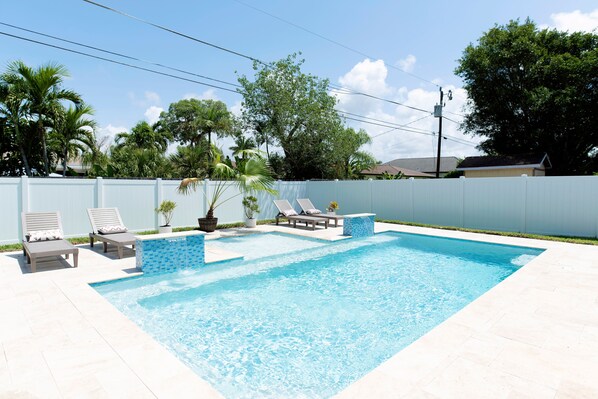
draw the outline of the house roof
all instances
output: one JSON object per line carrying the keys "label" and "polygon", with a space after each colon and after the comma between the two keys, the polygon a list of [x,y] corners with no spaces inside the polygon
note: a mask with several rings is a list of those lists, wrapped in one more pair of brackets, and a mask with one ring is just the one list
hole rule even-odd
{"label": "house roof", "polygon": [[543,166],[549,170],[552,166],[549,158],[546,153],[530,153],[526,154],[511,155],[495,156],[477,156],[465,158],[458,166],[457,170],[495,169],[503,169],[529,167],[539,168]]}
{"label": "house roof", "polygon": [[364,175],[377,176],[381,175],[386,172],[391,175],[395,175],[402,172],[405,177],[411,177],[432,178],[436,176],[428,174],[413,170],[392,166],[393,165],[381,164],[383,165],[378,165],[373,168],[366,170],[364,170],[360,173]]}
{"label": "house roof", "polygon": [[[400,158],[385,163],[384,165],[390,165],[396,167],[404,168],[425,173],[436,173],[436,157],[425,157],[423,158]],[[459,161],[457,157],[451,157],[440,157],[440,173],[446,173],[455,170]]]}

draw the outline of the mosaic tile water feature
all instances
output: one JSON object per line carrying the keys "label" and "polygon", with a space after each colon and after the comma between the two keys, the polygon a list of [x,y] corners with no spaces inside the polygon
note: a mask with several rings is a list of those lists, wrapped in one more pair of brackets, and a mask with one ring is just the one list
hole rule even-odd
{"label": "mosaic tile water feature", "polygon": [[361,237],[372,236],[374,233],[374,222],[375,214],[369,213],[365,213],[363,214],[345,215],[343,226],[343,235],[349,235],[353,237]]}
{"label": "mosaic tile water feature", "polygon": [[204,234],[197,231],[143,236],[138,236],[136,240],[136,266],[142,270],[146,275],[150,275],[171,272],[179,270],[192,268],[197,269],[205,264]]}

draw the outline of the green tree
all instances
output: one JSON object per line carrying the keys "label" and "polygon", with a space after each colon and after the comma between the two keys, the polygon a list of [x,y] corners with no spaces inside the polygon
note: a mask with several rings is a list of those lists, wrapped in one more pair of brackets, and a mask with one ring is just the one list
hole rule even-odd
{"label": "green tree", "polygon": [[140,121],[132,128],[130,133],[123,132],[116,135],[115,140],[116,145],[119,149],[124,147],[155,150],[163,153],[167,150],[169,142],[173,138],[169,132],[162,130],[154,130],[150,124],[144,121]]}
{"label": "green tree", "polygon": [[253,67],[255,72],[255,81],[250,81],[245,75],[238,78],[242,88],[238,90],[243,96],[243,118],[245,123],[257,133],[256,138],[280,147],[283,151],[288,172],[288,178],[302,178],[321,177],[326,174],[325,141],[326,137],[337,129],[341,122],[334,108],[336,99],[328,94],[328,81],[301,72],[302,61],[296,61],[296,55],[291,55],[286,58],[266,65],[255,62]]}
{"label": "green tree", "polygon": [[43,163],[43,174],[48,176],[50,164],[47,142],[48,127],[51,126],[51,121],[63,107],[62,102],[68,101],[78,106],[82,103],[81,96],[73,91],[61,88],[65,77],[69,77],[68,72],[64,66],[50,63],[34,69],[26,65],[20,60],[9,64],[6,74],[8,78],[24,98],[28,114],[35,118],[35,129],[37,141],[41,144],[41,148]]}
{"label": "green tree", "polygon": [[76,108],[70,107],[56,114],[55,119],[54,126],[50,136],[53,145],[59,154],[59,158],[62,160],[63,176],[66,176],[67,170],[67,163],[69,159],[76,155],[81,156],[86,153],[95,151],[95,137],[94,130],[98,124],[92,119],[87,117],[93,114],[93,109],[89,106],[83,104]]}
{"label": "green tree", "polygon": [[467,133],[487,137],[479,146],[483,151],[492,155],[510,155],[533,152],[548,152],[553,166],[552,173],[559,175],[588,174],[598,170],[598,113],[595,108],[598,103],[598,35],[589,33],[569,33],[545,29],[539,31],[534,23],[528,20],[523,23],[513,21],[504,26],[496,26],[483,34],[476,45],[471,44],[465,49],[455,73],[463,78],[469,98],[467,114],[462,127]]}
{"label": "green tree", "polygon": [[188,177],[204,178],[209,176],[210,167],[206,154],[208,150],[208,146],[207,142],[203,142],[197,146],[179,146],[176,153],[170,155],[169,160],[172,166],[173,177],[177,177],[181,178]]}
{"label": "green tree", "polygon": [[327,158],[331,164],[331,178],[348,179],[357,178],[362,170],[371,168],[379,162],[370,154],[360,150],[363,145],[371,143],[371,139],[365,130],[361,129],[358,131],[352,128],[345,128],[341,126],[337,131],[332,134],[327,138],[329,150],[329,154]]}
{"label": "green tree", "polygon": [[116,177],[159,178],[170,178],[172,172],[170,164],[162,152],[154,148],[150,149],[146,149],[129,147],[113,147],[111,151],[109,163],[107,170],[111,176]]}

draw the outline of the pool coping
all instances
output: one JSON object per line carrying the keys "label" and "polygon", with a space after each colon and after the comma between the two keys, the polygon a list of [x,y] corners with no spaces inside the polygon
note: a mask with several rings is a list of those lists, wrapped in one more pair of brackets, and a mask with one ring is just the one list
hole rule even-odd
{"label": "pool coping", "polygon": [[[598,395],[598,384],[593,377],[598,371],[592,356],[598,356],[598,278],[598,247],[408,226],[376,223],[376,232],[395,231],[545,249],[542,254],[438,326],[336,395],[340,398],[375,397],[412,397],[435,398],[470,397],[518,397],[593,396]],[[20,252],[5,254],[0,257],[0,317],[7,321],[0,328],[0,394],[27,393],[44,397],[86,396],[101,393],[108,397],[222,397],[219,393],[110,304],[91,287],[89,283],[131,276],[135,257],[116,259],[115,254],[104,255],[82,244],[80,248],[80,267],[76,269],[53,269],[32,274],[26,273]],[[337,240],[342,233],[342,227],[311,231],[269,225],[258,227],[255,231],[291,233],[314,238]]]}

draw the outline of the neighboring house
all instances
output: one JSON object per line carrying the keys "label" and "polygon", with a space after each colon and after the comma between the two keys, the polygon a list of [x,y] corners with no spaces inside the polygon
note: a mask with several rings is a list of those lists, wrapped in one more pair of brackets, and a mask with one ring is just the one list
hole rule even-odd
{"label": "neighboring house", "polygon": [[361,173],[364,177],[369,178],[374,178],[381,177],[385,173],[394,176],[400,173],[403,173],[404,178],[408,178],[412,177],[417,178],[433,178],[436,176],[428,174],[404,168],[397,167],[385,164],[382,164],[368,170],[363,170]]}
{"label": "neighboring house", "polygon": [[465,158],[459,165],[457,170],[463,172],[465,177],[499,177],[520,176],[523,174],[530,176],[546,176],[546,170],[552,168],[549,156],[545,153],[543,154],[526,154],[507,156],[478,156]]}
{"label": "neighboring house", "polygon": [[[77,158],[67,161],[67,170],[70,169],[77,173],[80,176],[86,176],[90,168],[89,164],[84,166],[83,161],[79,156]],[[59,161],[55,167],[56,173],[62,174],[63,168],[62,162]]]}
{"label": "neighboring house", "polygon": [[[436,174],[437,157],[426,157],[424,158],[404,158],[396,159],[385,163],[382,165],[389,165],[395,167],[403,168],[431,175],[435,178]],[[459,160],[459,158],[450,156],[452,157],[440,157],[440,177],[444,177],[448,173],[454,171],[457,167]]]}

